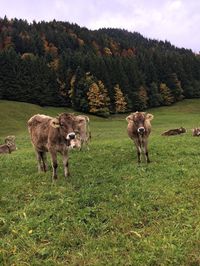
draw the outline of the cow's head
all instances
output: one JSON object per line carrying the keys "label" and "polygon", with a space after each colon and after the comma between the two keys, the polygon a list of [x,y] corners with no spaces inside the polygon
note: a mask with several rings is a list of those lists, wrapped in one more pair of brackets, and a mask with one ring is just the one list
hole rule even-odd
{"label": "cow's head", "polygon": [[200,136],[200,128],[194,128],[193,130],[192,128],[193,136]]}
{"label": "cow's head", "polygon": [[184,133],[186,133],[186,129],[182,127],[180,127],[179,130],[179,132]]}
{"label": "cow's head", "polygon": [[8,147],[10,151],[11,152],[17,150],[17,148],[15,142],[15,136],[7,136],[5,139],[5,143]]}
{"label": "cow's head", "polygon": [[69,147],[71,144],[71,140],[74,140],[76,137],[76,122],[75,117],[73,114],[63,113],[57,117],[53,119],[52,118],[51,125],[52,127],[57,128],[58,128],[60,133],[65,140],[67,141]]}
{"label": "cow's head", "polygon": [[153,115],[148,113],[142,112],[136,112],[134,113],[133,113],[126,118],[126,119],[128,122],[129,123],[133,123],[138,133],[139,134],[143,135],[145,133],[146,129],[146,125],[153,119]]}

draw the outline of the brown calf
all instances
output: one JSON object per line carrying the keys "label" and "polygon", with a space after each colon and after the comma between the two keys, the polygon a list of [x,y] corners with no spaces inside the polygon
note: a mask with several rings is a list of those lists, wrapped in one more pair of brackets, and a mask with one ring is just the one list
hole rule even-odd
{"label": "brown calf", "polygon": [[15,136],[7,136],[5,139],[5,144],[0,145],[0,154],[8,154],[16,150],[17,149],[16,147],[15,140]]}
{"label": "brown calf", "polygon": [[52,179],[57,179],[57,169],[58,165],[57,160],[57,152],[61,153],[63,157],[64,173],[65,177],[69,176],[68,161],[68,152],[71,147],[73,147],[73,143],[76,138],[77,132],[77,123],[76,118],[73,114],[63,113],[58,116],[59,117],[54,118],[44,115],[37,114],[32,117],[28,120],[28,128],[31,138],[32,143],[35,149],[38,163],[38,171],[46,171],[47,169],[46,156],[46,152],[49,152],[51,157],[52,165],[53,172]]}
{"label": "brown calf", "polygon": [[134,142],[137,150],[138,163],[142,162],[141,161],[141,154],[143,150],[146,160],[147,164],[148,163],[150,162],[147,145],[148,145],[148,138],[151,132],[151,125],[150,121],[153,119],[153,115],[143,112],[136,112],[131,114],[130,114],[126,119],[128,123],[127,129],[128,135]]}
{"label": "brown calf", "polygon": [[161,134],[163,136],[169,136],[178,135],[184,133],[186,133],[186,129],[182,127],[175,129],[171,129],[166,131]]}
{"label": "brown calf", "polygon": [[193,136],[200,136],[200,128],[194,128],[193,130],[192,128]]}

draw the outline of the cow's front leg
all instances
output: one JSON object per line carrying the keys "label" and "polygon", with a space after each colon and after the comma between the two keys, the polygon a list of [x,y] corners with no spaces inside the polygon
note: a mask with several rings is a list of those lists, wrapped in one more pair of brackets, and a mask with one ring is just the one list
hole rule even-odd
{"label": "cow's front leg", "polygon": [[65,151],[63,154],[63,160],[64,172],[64,176],[67,177],[70,175],[69,170],[69,166],[68,159],[69,159],[68,155],[68,151]]}
{"label": "cow's front leg", "polygon": [[141,161],[141,147],[139,146],[137,146],[137,152],[138,162],[140,165]]}
{"label": "cow's front leg", "polygon": [[51,157],[52,166],[53,172],[52,177],[52,181],[56,180],[58,178],[57,173],[57,169],[58,165],[57,160],[57,155],[55,151],[53,151],[49,150]]}
{"label": "cow's front leg", "polygon": [[144,142],[144,152],[147,164],[148,163],[150,163],[150,161],[148,151],[147,145],[148,143],[146,139]]}
{"label": "cow's front leg", "polygon": [[136,145],[137,153],[138,162],[140,165],[141,161],[141,153],[142,149],[141,151],[141,145],[139,139],[134,139],[135,147]]}

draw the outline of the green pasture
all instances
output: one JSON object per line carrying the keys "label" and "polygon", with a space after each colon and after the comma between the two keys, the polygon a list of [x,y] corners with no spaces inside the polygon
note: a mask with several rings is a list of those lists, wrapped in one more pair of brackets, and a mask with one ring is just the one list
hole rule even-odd
{"label": "green pasture", "polygon": [[[30,142],[26,124],[28,119],[34,114],[41,113],[54,116],[64,111],[72,111],[64,108],[42,107],[24,103],[0,101],[0,140],[2,144],[6,135],[16,135],[17,151],[7,155],[0,155],[0,265],[49,265],[139,265],[200,265],[200,138],[192,136],[191,128],[200,126],[200,100],[185,100],[173,106],[156,108],[147,111],[154,115],[152,122],[152,132],[149,139],[149,154],[152,162],[147,166],[144,162],[138,167],[135,149],[127,135],[126,130],[127,123],[125,119],[127,114],[111,116],[107,119],[90,116],[90,126],[92,134],[92,139],[89,151],[70,151],[70,178],[64,179],[61,157],[59,160],[59,179],[54,185],[51,181],[51,167],[47,173],[38,173],[34,150]],[[181,126],[187,128],[187,133],[178,136],[166,137],[161,136],[162,132],[168,129]]]}

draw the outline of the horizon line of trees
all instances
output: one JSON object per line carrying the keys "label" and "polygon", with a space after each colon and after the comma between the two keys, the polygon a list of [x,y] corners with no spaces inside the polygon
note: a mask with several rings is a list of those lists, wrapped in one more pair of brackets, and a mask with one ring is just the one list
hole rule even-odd
{"label": "horizon line of trees", "polygon": [[13,19],[9,20],[5,17],[0,19],[0,99],[23,101],[41,105],[64,106],[72,107],[76,110],[108,117],[109,113],[119,113],[139,110],[165,105],[170,105],[185,98],[200,98],[200,54],[194,54],[191,50],[177,48],[168,42],[147,39],[138,33],[117,29],[103,29],[92,31],[67,22],[54,21],[50,22],[29,23],[24,20]]}

